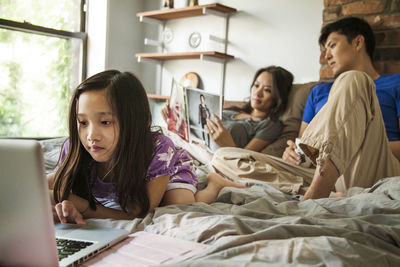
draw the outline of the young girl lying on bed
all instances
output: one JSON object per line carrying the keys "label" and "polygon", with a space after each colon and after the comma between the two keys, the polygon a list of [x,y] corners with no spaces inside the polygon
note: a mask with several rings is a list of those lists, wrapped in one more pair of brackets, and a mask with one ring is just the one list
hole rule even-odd
{"label": "young girl lying on bed", "polygon": [[[281,133],[283,126],[278,118],[285,110],[293,80],[293,76],[290,72],[283,68],[278,66],[270,66],[258,70],[255,75],[250,90],[250,101],[242,108],[230,108],[223,110],[222,121],[214,113],[214,121],[207,119],[206,129],[213,140],[220,147],[237,147],[259,152],[261,151],[278,138]],[[166,105],[161,111],[165,121],[168,117],[168,107]]]}
{"label": "young girl lying on bed", "polygon": [[226,186],[243,187],[212,172],[207,176],[208,184],[205,189],[197,192],[197,180],[193,163],[186,151],[175,147],[171,140],[158,131],[151,128],[151,115],[146,93],[141,83],[134,75],[113,70],[109,70],[97,74],[83,81],[72,94],[69,115],[69,138],[64,144],[60,159],[61,165],[56,172],[48,176],[49,187],[53,192],[54,215],[63,223],[84,223],[83,218],[98,218],[131,219],[144,215],[161,205],[186,204],[198,201],[209,203],[213,202],[221,189]]}

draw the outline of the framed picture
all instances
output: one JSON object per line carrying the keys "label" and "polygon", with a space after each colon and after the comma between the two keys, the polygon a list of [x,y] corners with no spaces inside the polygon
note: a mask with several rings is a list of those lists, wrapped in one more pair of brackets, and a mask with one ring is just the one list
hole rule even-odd
{"label": "framed picture", "polygon": [[213,151],[216,146],[212,139],[209,135],[206,130],[206,120],[209,119],[213,120],[212,114],[215,114],[221,118],[222,108],[222,101],[220,95],[207,92],[203,90],[199,89],[190,88],[186,88],[186,93],[187,107],[189,126],[189,133],[190,139],[202,142],[209,148]]}

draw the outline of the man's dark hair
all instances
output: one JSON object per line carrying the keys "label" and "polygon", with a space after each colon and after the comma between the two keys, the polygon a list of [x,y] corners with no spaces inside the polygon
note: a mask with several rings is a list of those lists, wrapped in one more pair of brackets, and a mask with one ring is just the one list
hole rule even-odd
{"label": "man's dark hair", "polygon": [[368,23],[364,20],[360,18],[352,17],[348,17],[336,21],[332,23],[328,24],[322,28],[321,33],[319,39],[319,44],[324,46],[326,42],[328,37],[333,31],[346,36],[349,43],[356,37],[360,35],[364,36],[366,50],[372,62],[373,59],[373,55],[375,47],[375,40],[374,35],[372,29]]}

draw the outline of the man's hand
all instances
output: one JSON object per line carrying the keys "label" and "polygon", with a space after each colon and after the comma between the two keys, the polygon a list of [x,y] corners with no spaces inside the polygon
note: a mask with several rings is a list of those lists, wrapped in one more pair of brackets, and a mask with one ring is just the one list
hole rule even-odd
{"label": "man's hand", "polygon": [[208,133],[219,147],[236,147],[236,145],[231,135],[227,129],[223,126],[221,120],[214,113],[213,115],[214,119],[216,123],[215,123],[209,119],[207,119],[207,123],[206,128]]}
{"label": "man's hand", "polygon": [[85,224],[81,213],[80,213],[72,202],[68,200],[65,200],[60,203],[59,203],[54,206],[52,206],[53,214],[55,221],[58,221],[64,224],[67,223]]}
{"label": "man's hand", "polygon": [[295,151],[296,145],[292,140],[288,140],[287,143],[288,146],[286,148],[282,156],[282,159],[285,161],[298,166],[301,162],[301,157]]}

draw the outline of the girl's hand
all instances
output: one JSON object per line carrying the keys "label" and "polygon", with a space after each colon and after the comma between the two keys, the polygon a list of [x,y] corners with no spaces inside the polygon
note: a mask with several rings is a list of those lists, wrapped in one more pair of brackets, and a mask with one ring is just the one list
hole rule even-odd
{"label": "girl's hand", "polygon": [[161,111],[162,115],[163,118],[166,123],[169,115],[169,101],[167,100],[166,104],[162,109]]}
{"label": "girl's hand", "polygon": [[64,224],[67,223],[85,224],[81,213],[80,213],[72,202],[68,200],[65,200],[60,203],[59,203],[54,206],[52,206],[54,219]]}
{"label": "girl's hand", "polygon": [[236,145],[231,135],[226,128],[224,128],[222,124],[220,119],[214,113],[213,115],[214,119],[216,123],[215,123],[209,119],[207,119],[207,123],[206,128],[208,133],[219,147],[236,147]]}

